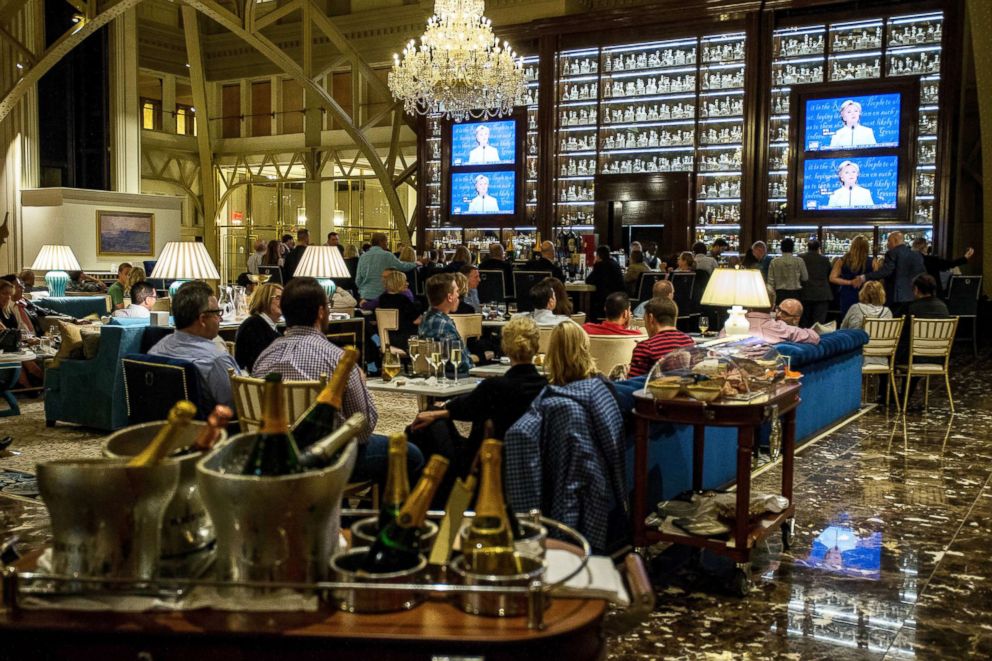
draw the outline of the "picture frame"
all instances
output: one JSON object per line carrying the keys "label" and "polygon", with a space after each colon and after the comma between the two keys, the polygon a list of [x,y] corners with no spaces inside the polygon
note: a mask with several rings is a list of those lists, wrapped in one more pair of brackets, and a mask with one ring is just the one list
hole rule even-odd
{"label": "picture frame", "polygon": [[154,228],[155,214],[148,212],[116,211],[97,210],[96,214],[97,256],[154,256]]}

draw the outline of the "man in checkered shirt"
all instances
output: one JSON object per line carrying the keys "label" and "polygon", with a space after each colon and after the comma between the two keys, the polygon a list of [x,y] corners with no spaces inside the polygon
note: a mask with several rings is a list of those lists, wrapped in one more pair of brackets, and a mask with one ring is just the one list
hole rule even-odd
{"label": "man in checkered shirt", "polygon": [[[290,281],[282,291],[281,307],[287,327],[283,337],[278,338],[264,350],[254,364],[252,375],[261,379],[270,372],[278,372],[287,380],[319,380],[322,375],[331,375],[344,351],[331,343],[324,334],[329,316],[328,300],[324,290],[314,278],[300,277]],[[388,470],[388,439],[380,434],[372,434],[378,419],[376,406],[365,384],[364,375],[360,369],[353,369],[343,398],[342,411],[345,419],[355,413],[362,413],[368,421],[368,434],[359,438],[359,454],[351,479],[355,481],[374,480],[384,484]],[[414,445],[408,444],[408,469],[412,478],[418,474],[423,463],[422,452]]]}

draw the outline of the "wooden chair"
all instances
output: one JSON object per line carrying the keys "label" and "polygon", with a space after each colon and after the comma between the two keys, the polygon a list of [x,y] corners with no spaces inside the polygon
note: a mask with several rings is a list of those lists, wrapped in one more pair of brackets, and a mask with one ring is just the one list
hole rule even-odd
{"label": "wooden chair", "polygon": [[888,384],[886,388],[886,407],[890,401],[890,395],[894,394],[897,410],[901,410],[898,392],[895,383],[895,365],[896,355],[904,323],[904,317],[893,319],[866,319],[864,330],[869,336],[869,342],[863,348],[864,357],[884,358],[887,363],[867,363],[862,365],[862,376],[864,381],[866,377],[877,376],[884,374],[888,376]]}
{"label": "wooden chair", "polygon": [[598,369],[605,374],[610,374],[619,366],[628,367],[630,362],[633,350],[639,341],[646,339],[646,335],[641,338],[635,336],[609,335],[591,335],[590,339],[590,353],[593,358]]}
{"label": "wooden chair", "polygon": [[[234,374],[232,369],[229,372],[235,406],[241,426],[242,432],[258,432],[262,423],[262,395],[264,384],[264,379]],[[283,381],[285,397],[290,425],[296,422],[310,407],[329,379],[327,375],[321,375],[321,379],[314,381]]]}
{"label": "wooden chair", "polygon": [[[461,338],[464,350],[468,351],[468,343],[469,339],[480,339],[482,335],[482,315],[478,313],[470,314],[453,314],[449,315],[452,319]],[[479,363],[479,357],[473,354],[472,359],[474,363]]]}
{"label": "wooden chair", "polygon": [[[949,359],[959,319],[956,316],[948,319],[934,319],[912,318],[909,349],[908,364],[896,367],[898,373],[905,376],[903,411],[905,411],[908,401],[911,380],[914,376],[926,378],[924,394],[924,410],[928,409],[929,382],[931,376],[943,376],[952,415],[955,411],[949,380]],[[915,362],[919,359],[943,359],[942,363],[936,362]]]}
{"label": "wooden chair", "polygon": [[[398,309],[381,308],[377,307],[375,310],[375,317],[379,336],[383,347],[390,345],[391,350],[393,350],[389,337],[389,332],[398,330],[399,324],[398,313]],[[396,349],[395,353],[406,353]]]}
{"label": "wooden chair", "polygon": [[579,313],[571,314],[570,317],[576,324],[583,325],[586,321],[587,317],[586,313],[582,312]]}
{"label": "wooden chair", "polygon": [[157,298],[150,311],[162,311],[171,312],[171,299],[167,297],[162,298]]}
{"label": "wooden chair", "polygon": [[554,327],[543,326],[539,328],[539,346],[538,353],[543,354],[547,353],[551,334],[554,329]]}
{"label": "wooden chair", "polygon": [[230,356],[235,356],[236,347],[235,342],[231,341],[224,341],[225,347]]}

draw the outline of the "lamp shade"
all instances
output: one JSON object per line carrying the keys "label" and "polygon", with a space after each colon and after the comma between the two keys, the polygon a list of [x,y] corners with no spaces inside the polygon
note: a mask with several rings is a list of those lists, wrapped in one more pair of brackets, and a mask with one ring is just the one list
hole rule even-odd
{"label": "lamp shade", "polygon": [[307,246],[294,273],[294,277],[333,278],[351,278],[350,274],[338,247],[334,246],[321,245],[319,246]]}
{"label": "lamp shade", "polygon": [[30,270],[45,271],[80,271],[82,270],[72,250],[69,246],[57,245],[43,245]]}
{"label": "lamp shade", "polygon": [[220,280],[220,274],[211,259],[204,244],[199,242],[167,242],[149,278],[172,280]]}
{"label": "lamp shade", "polygon": [[739,269],[717,268],[712,273],[702,297],[701,304],[719,306],[738,306],[756,308],[767,308],[771,306],[765,282],[760,271],[755,269]]}

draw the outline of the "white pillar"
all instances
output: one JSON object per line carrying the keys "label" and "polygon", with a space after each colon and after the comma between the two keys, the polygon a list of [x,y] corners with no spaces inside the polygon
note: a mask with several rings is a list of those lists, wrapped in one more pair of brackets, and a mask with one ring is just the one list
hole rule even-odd
{"label": "white pillar", "polygon": [[110,54],[111,172],[113,189],[118,192],[141,193],[141,127],[138,103],[138,54],[136,18],[136,9],[130,9],[113,21],[110,27]]}

